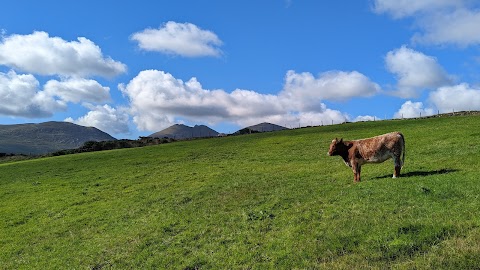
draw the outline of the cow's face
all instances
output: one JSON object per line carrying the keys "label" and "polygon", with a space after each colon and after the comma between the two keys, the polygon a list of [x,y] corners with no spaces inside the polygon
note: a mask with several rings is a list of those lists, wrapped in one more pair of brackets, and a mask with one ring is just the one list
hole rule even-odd
{"label": "cow's face", "polygon": [[344,148],[343,145],[344,147],[343,139],[338,140],[337,138],[331,141],[333,142],[330,145],[328,153],[329,156],[333,156],[341,154],[338,151]]}

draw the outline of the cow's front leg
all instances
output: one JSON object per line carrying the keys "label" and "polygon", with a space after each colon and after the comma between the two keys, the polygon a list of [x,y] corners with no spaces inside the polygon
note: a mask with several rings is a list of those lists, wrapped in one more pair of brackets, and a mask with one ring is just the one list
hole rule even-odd
{"label": "cow's front leg", "polygon": [[360,182],[361,180],[361,165],[359,164],[357,164],[357,182]]}
{"label": "cow's front leg", "polygon": [[360,182],[361,180],[360,173],[361,175],[361,165],[357,162],[352,162],[352,168],[354,175],[354,182]]}

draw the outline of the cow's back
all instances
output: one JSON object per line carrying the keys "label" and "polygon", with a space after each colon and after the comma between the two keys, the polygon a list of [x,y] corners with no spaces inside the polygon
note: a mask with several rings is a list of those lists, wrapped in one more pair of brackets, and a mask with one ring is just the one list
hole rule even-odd
{"label": "cow's back", "polygon": [[382,162],[392,157],[396,152],[401,153],[403,145],[403,135],[399,132],[392,132],[389,133],[361,140],[356,140],[357,147],[360,155],[366,162]]}

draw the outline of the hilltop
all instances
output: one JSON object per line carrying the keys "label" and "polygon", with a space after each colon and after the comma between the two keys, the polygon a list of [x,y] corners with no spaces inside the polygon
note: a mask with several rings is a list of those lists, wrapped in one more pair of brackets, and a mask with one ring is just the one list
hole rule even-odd
{"label": "hilltop", "polygon": [[0,125],[0,153],[29,154],[43,154],[65,149],[70,149],[79,147],[88,141],[106,141],[115,140],[115,138],[104,132],[94,127],[86,127],[67,122],[47,122],[35,124],[33,123],[10,125]]}
{"label": "hilltop", "polygon": [[274,124],[265,122],[259,124],[246,127],[234,133],[235,134],[248,134],[253,133],[266,132],[279,131],[288,129],[288,128]]}
{"label": "hilltop", "polygon": [[282,126],[270,123],[265,122],[255,125],[254,125],[247,127],[248,129],[259,132],[268,132],[275,131],[286,130],[287,128]]}
{"label": "hilltop", "polygon": [[158,138],[169,138],[177,140],[197,138],[203,138],[214,137],[218,136],[218,132],[204,125],[195,125],[194,127],[190,127],[182,124],[175,124],[165,129],[150,135],[147,137]]}

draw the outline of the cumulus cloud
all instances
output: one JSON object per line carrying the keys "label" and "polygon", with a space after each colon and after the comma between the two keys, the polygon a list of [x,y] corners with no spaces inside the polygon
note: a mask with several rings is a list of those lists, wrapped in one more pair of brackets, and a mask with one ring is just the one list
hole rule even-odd
{"label": "cumulus cloud", "polygon": [[146,29],[140,32],[134,33],[131,37],[132,40],[137,41],[140,48],[147,51],[155,51],[163,53],[183,56],[188,57],[219,56],[223,53],[219,48],[222,44],[222,42],[215,33],[210,31],[201,29],[195,25],[190,23],[180,23],[169,21],[158,29]]}
{"label": "cumulus cloud", "polygon": [[451,78],[437,62],[436,58],[432,57],[408,48],[403,45],[401,48],[388,52],[385,61],[388,70],[394,74],[395,74],[398,80],[397,89],[394,94],[404,98],[417,97],[420,91],[426,89],[430,89],[442,86],[451,83]]}
{"label": "cumulus cloud", "polygon": [[32,118],[51,117],[55,111],[61,111],[66,109],[66,105],[64,101],[58,100],[53,97],[46,92],[39,89],[39,82],[33,75],[27,74],[18,74],[14,71],[10,71],[7,73],[0,72],[0,114],[8,116],[18,116]]}
{"label": "cumulus cloud", "polygon": [[411,118],[415,117],[432,115],[438,113],[449,113],[455,111],[461,111],[480,110],[480,88],[471,87],[469,84],[463,83],[458,85],[440,87],[436,90],[430,92],[427,102],[428,106],[425,106],[423,102],[418,102],[406,101],[401,107],[398,112],[395,113],[394,118]]}
{"label": "cumulus cloud", "polygon": [[82,77],[95,76],[112,77],[120,74],[126,72],[126,66],[122,63],[103,56],[100,48],[91,41],[83,37],[79,37],[77,41],[66,41],[58,37],[50,37],[48,33],[44,32],[35,32],[28,35],[17,35],[3,36],[0,45],[0,65],[4,65],[14,69],[34,74],[45,75],[75,76]]}
{"label": "cumulus cloud", "polygon": [[112,107],[108,105],[100,105],[94,106],[90,104],[86,104],[84,105],[91,110],[85,115],[75,120],[70,117],[64,120],[67,122],[72,122],[84,126],[92,126],[110,134],[125,134],[129,132],[129,115],[125,110],[121,109],[117,109]]}
{"label": "cumulus cloud", "polygon": [[463,111],[474,110],[480,110],[480,88],[474,88],[467,84],[463,83],[458,85],[441,87],[435,91],[431,92],[429,97],[429,101],[441,112]]}
{"label": "cumulus cloud", "polygon": [[79,103],[84,102],[93,102],[97,103],[106,102],[110,100],[109,87],[105,87],[99,84],[97,81],[93,80],[77,78],[71,78],[63,81],[51,80],[46,83],[44,87],[45,92],[51,96],[57,96],[63,100],[67,102]]}
{"label": "cumulus cloud", "polygon": [[381,119],[375,116],[366,115],[364,116],[358,116],[352,121],[357,122],[374,121],[376,121],[381,120]]}
{"label": "cumulus cloud", "polygon": [[461,9],[457,9],[451,12],[433,14],[426,18],[423,18],[420,22],[421,27],[424,29],[424,33],[418,33],[414,35],[413,40],[415,42],[429,44],[454,44],[463,47],[470,45],[476,45],[480,44],[480,28],[478,27],[480,24],[480,11],[463,8]]}
{"label": "cumulus cloud", "polygon": [[[205,90],[195,77],[185,82],[163,71],[153,70],[146,70],[141,72],[126,85],[119,85],[120,89],[130,101],[130,112],[133,116],[133,120],[140,130],[157,131],[172,124],[180,118],[196,121],[205,121],[211,123],[227,121],[236,123],[240,125],[253,124],[266,121],[283,125],[289,125],[294,126],[326,123],[339,123],[348,120],[348,116],[338,111],[329,109],[319,100],[325,96],[319,90],[313,87],[314,94],[304,90],[299,82],[288,81],[288,77],[296,75],[293,71],[288,73],[284,90],[275,95],[271,94],[263,94],[249,90],[237,89],[230,93],[223,90]],[[330,84],[350,89],[344,85],[350,85],[353,76],[354,84],[362,86],[365,80],[364,76],[358,73],[338,73],[336,81],[331,78],[332,74],[326,77],[336,82]],[[374,84],[368,83],[370,92],[376,92],[379,88]],[[348,81],[342,83],[342,78]],[[311,87],[308,83],[304,87]],[[356,93],[366,93],[361,91]]]}
{"label": "cumulus cloud", "polygon": [[398,112],[395,113],[394,118],[414,118],[416,117],[433,115],[435,111],[431,108],[425,108],[423,103],[421,102],[413,102],[409,100],[402,105]]}
{"label": "cumulus cloud", "polygon": [[225,118],[228,114],[225,104],[230,104],[230,98],[228,94],[223,91],[217,90],[210,91],[204,90],[194,77],[187,82],[174,78],[171,74],[155,70],[147,70],[141,72],[126,86],[121,87],[122,92],[130,99],[131,106],[135,115],[134,120],[142,130],[155,130],[158,122],[162,126],[175,122],[173,116],[178,115],[200,119],[201,118]]}
{"label": "cumulus cloud", "polygon": [[[96,76],[111,77],[126,72],[126,65],[103,55],[99,47],[89,40],[80,36],[77,41],[66,41],[58,37],[51,37],[45,32],[34,32],[28,35],[20,35],[16,34],[8,36],[3,32],[0,41],[0,64],[12,68],[8,74],[0,73],[0,85],[2,100],[0,114],[11,116],[21,116],[35,118],[48,117],[61,110],[66,110],[68,103],[81,103],[85,102],[102,103],[110,101],[110,89],[93,80],[85,77]],[[18,75],[14,70],[19,70],[35,74],[49,76],[58,76],[60,80],[50,79],[41,87],[37,79],[31,74]]]}
{"label": "cumulus cloud", "polygon": [[480,29],[478,26],[480,23],[480,11],[478,8],[478,4],[473,1],[463,0],[419,0],[415,1],[401,0],[374,0],[373,10],[378,13],[386,13],[397,19],[408,17],[413,17],[416,25],[420,31],[414,35],[413,41],[428,44],[452,44],[460,46],[476,45],[480,44]]}
{"label": "cumulus cloud", "polygon": [[422,13],[432,12],[449,8],[462,6],[462,0],[418,0],[414,1],[404,0],[374,0],[374,11],[378,13],[387,13],[391,14],[395,18],[401,18],[410,16]]}
{"label": "cumulus cloud", "polygon": [[39,81],[32,74],[17,74],[15,71],[11,70],[7,73],[0,72],[0,100],[2,101],[0,105],[0,114],[7,116],[19,116],[31,118],[39,118],[50,117],[56,112],[66,110],[69,102],[80,103],[87,101],[96,103],[105,102],[110,100],[109,88],[101,86],[98,82],[91,80],[74,78],[66,79],[62,81],[50,80],[41,88]]}
{"label": "cumulus cloud", "polygon": [[[278,98],[274,96],[264,95],[245,90],[236,90],[230,94],[222,90],[204,90],[196,78],[192,78],[187,82],[174,78],[171,74],[156,70],[147,70],[141,72],[125,86],[120,87],[122,91],[130,100],[134,122],[143,130],[148,130],[155,131],[161,126],[165,126],[173,123],[176,116],[198,120],[215,121],[219,121],[223,119],[234,119],[240,117],[245,117],[262,114],[262,111],[269,110],[274,110],[277,105]],[[273,104],[273,108],[269,107]]]}
{"label": "cumulus cloud", "polygon": [[293,101],[299,102],[303,109],[314,109],[313,106],[316,106],[320,100],[346,100],[353,97],[366,97],[374,95],[380,91],[380,87],[364,75],[356,71],[349,72],[339,71],[333,71],[322,73],[316,78],[310,72],[298,73],[291,70],[286,73],[284,89],[280,95],[287,97]]}

